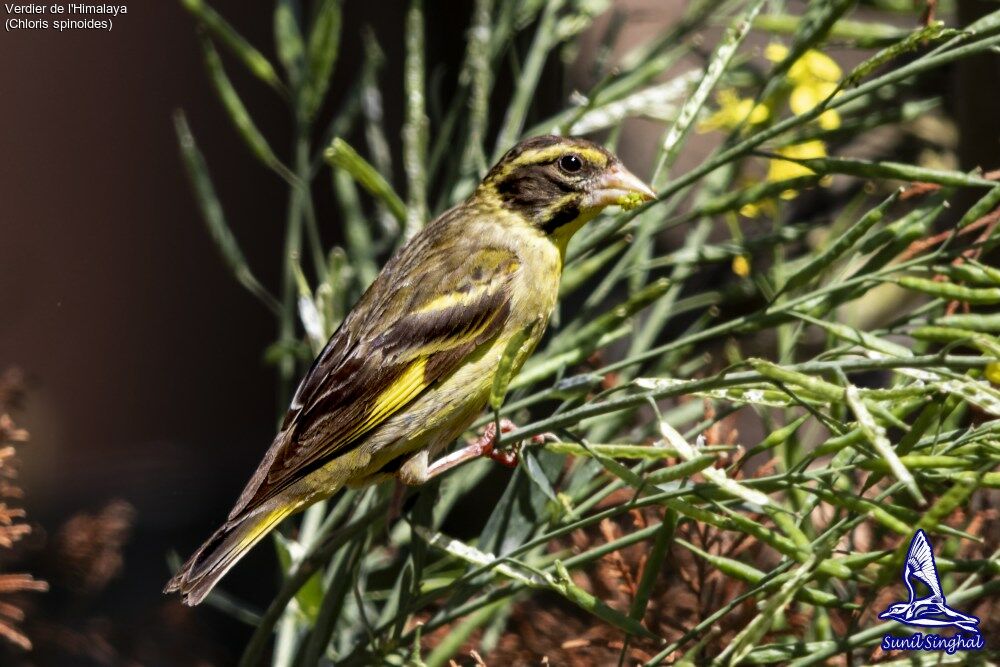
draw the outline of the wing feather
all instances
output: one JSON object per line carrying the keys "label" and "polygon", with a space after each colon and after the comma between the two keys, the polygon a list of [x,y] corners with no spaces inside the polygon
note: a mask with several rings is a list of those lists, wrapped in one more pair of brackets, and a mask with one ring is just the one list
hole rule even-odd
{"label": "wing feather", "polygon": [[[343,454],[384,421],[416,399],[433,384],[453,372],[471,352],[503,330],[511,304],[511,280],[519,265],[514,253],[504,248],[430,248],[411,245],[391,261],[335,334],[300,383],[281,430],[231,513],[230,518],[251,510],[334,457]],[[411,290],[393,289],[393,283],[415,275],[441,276],[437,283],[411,285]]]}
{"label": "wing feather", "polygon": [[943,599],[942,593],[932,549],[926,534],[923,530],[918,530],[912,540],[907,554],[906,563],[910,571],[910,575],[928,586],[934,596]]}

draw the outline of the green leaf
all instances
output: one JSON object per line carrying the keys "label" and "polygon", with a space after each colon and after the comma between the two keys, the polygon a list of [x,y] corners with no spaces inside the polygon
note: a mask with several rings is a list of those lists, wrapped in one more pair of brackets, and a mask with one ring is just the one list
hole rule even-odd
{"label": "green leaf", "polygon": [[688,98],[679,111],[676,119],[664,137],[661,148],[660,157],[653,175],[653,187],[661,187],[668,171],[675,161],[696,118],[707,100],[709,95],[728,68],[731,61],[752,26],[754,20],[764,5],[764,0],[752,0],[744,13],[732,22],[721,38],[696,89]]}
{"label": "green leaf", "polygon": [[658,469],[647,475],[646,480],[647,484],[658,485],[664,484],[689,477],[707,468],[713,464],[718,460],[716,456],[704,454],[671,466]]}
{"label": "green leaf", "polygon": [[990,305],[1000,303],[1000,288],[976,288],[959,285],[950,282],[938,281],[915,276],[903,276],[895,281],[905,288],[950,301],[956,301],[978,305]]}
{"label": "green leaf", "polygon": [[712,663],[713,667],[719,665],[738,664],[765,635],[777,618],[805,585],[815,570],[818,559],[814,556],[802,564],[782,586],[779,591],[765,602],[758,613],[733,639]]}
{"label": "green leaf", "polygon": [[202,0],[181,0],[181,4],[190,12],[241,61],[252,74],[279,92],[284,93],[284,88],[276,71],[266,57],[253,47],[225,20]]}
{"label": "green leaf", "polygon": [[851,342],[878,353],[894,357],[903,358],[913,357],[913,353],[910,349],[902,345],[850,326],[835,322],[822,320],[800,313],[794,313],[795,316],[822,328],[826,330],[838,338],[847,342]]}
{"label": "green leaf", "polygon": [[[756,585],[768,578],[767,573],[745,562],[719,555],[709,553],[678,537],[675,542],[702,558],[718,571],[727,576]],[[813,605],[835,608],[850,608],[858,606],[842,600],[836,595],[817,589],[804,587],[795,594],[795,598]],[[780,585],[795,575],[789,573],[771,577],[767,584],[767,590]]]}
{"label": "green leaf", "polygon": [[251,271],[235,237],[228,226],[219,200],[216,194],[204,159],[197,145],[183,112],[177,111],[174,117],[175,129],[182,158],[203,218],[213,241],[238,282],[273,312],[280,312],[281,307],[277,300],[260,284]]}
{"label": "green leaf", "polygon": [[306,49],[309,74],[307,85],[303,91],[303,104],[307,118],[312,118],[320,108],[329,86],[339,51],[341,31],[341,8],[342,0],[320,0],[317,6],[309,35]]}
{"label": "green leaf", "polygon": [[787,385],[799,386],[829,401],[840,401],[843,394],[842,388],[824,380],[818,376],[783,367],[768,361],[760,359],[749,359],[748,362],[752,368],[766,378],[775,382]]}
{"label": "green leaf", "polygon": [[875,421],[864,401],[860,397],[857,387],[852,385],[847,387],[844,393],[845,400],[857,419],[860,428],[865,437],[878,453],[887,463],[894,477],[905,486],[912,496],[921,504],[926,504],[925,499],[912,475],[897,455],[886,435],[885,429]]}
{"label": "green leaf", "polygon": [[296,178],[274,153],[268,142],[257,127],[226,73],[219,55],[210,39],[203,37],[200,41],[204,55],[205,65],[214,89],[241,137],[257,158],[266,166],[272,169],[290,183]]}
{"label": "green leaf", "polygon": [[747,456],[752,456],[761,452],[769,450],[779,445],[785,444],[796,432],[801,425],[811,416],[807,414],[795,419],[786,425],[775,430],[769,434],[759,443],[748,450]]}
{"label": "green leaf", "polygon": [[1000,30],[1000,10],[996,10],[986,14],[967,26],[964,31],[980,37]]}
{"label": "green leaf", "polygon": [[376,171],[374,167],[360,156],[354,148],[341,138],[336,137],[323,155],[328,163],[335,167],[343,169],[368,192],[381,200],[400,222],[404,222],[406,218],[406,206],[384,177]]}
{"label": "green leaf", "polygon": [[854,68],[842,82],[841,87],[855,85],[880,66],[902,55],[924,47],[929,42],[964,34],[961,30],[945,29],[943,21],[936,21],[931,24],[917,29],[898,42],[881,50]]}
{"label": "green leaf", "polygon": [[[628,322],[621,326],[601,335],[595,340],[586,345],[578,345],[564,352],[554,353],[536,354],[527,360],[520,373],[512,379],[509,389],[514,389],[528,386],[544,378],[557,373],[564,369],[584,361],[596,350],[601,349],[631,333],[633,327]],[[583,379],[582,383],[588,385],[593,384],[600,381],[600,377],[588,377]]]}
{"label": "green leaf", "polygon": [[674,535],[677,523],[677,513],[667,510],[657,531],[653,546],[649,553],[644,565],[629,612],[629,616],[638,621],[642,621],[654,586],[658,578],[665,561],[668,549]]}
{"label": "green leaf", "polygon": [[611,244],[587,257],[570,265],[565,269],[560,286],[560,299],[572,293],[587,281],[593,277],[628,245],[628,241],[623,239]]}
{"label": "green leaf", "polygon": [[996,187],[996,182],[958,171],[923,167],[888,161],[871,161],[843,158],[817,158],[799,159],[772,153],[764,153],[768,158],[793,162],[806,167],[818,174],[842,174],[871,179],[892,179],[910,182],[924,182],[956,187]]}
{"label": "green leaf", "polygon": [[980,332],[1000,334],[1000,313],[990,314],[974,313],[976,314],[961,314],[949,315],[938,319],[937,322],[940,326],[952,327]]}
{"label": "green leaf", "polygon": [[[727,476],[724,470],[716,468],[705,468],[700,472],[710,481],[722,490],[751,504],[762,508],[770,506],[772,502],[767,495],[743,485]],[[694,461],[699,457],[697,448],[692,447],[666,420],[660,420],[660,430],[667,443],[676,449],[682,458],[688,461]]]}
{"label": "green leaf", "polygon": [[534,324],[531,324],[514,333],[505,347],[499,361],[497,369],[494,375],[489,401],[489,406],[498,413],[502,406],[512,377],[528,352],[524,347],[534,328]]}
{"label": "green leaf", "polygon": [[284,67],[293,88],[298,90],[302,83],[305,63],[304,45],[298,19],[299,4],[293,0],[277,0],[275,8],[274,19],[275,44],[279,59]]}
{"label": "green leaf", "polygon": [[978,220],[991,212],[1000,205],[1000,185],[996,185],[971,207],[966,212],[959,221],[956,226],[959,230]]}
{"label": "green leaf", "polygon": [[644,484],[642,478],[626,466],[611,458],[592,449],[587,444],[581,444],[583,448],[589,450],[589,455],[611,473],[635,489],[641,489]]}
{"label": "green leaf", "polygon": [[792,291],[808,283],[858,243],[867,232],[875,225],[883,220],[888,209],[896,202],[902,191],[897,189],[891,196],[866,214],[831,243],[788,279],[780,292]]}
{"label": "green leaf", "polygon": [[[896,26],[867,19],[857,20],[840,19],[833,24],[827,33],[829,38],[839,41],[848,40],[858,48],[874,48],[886,46],[905,38],[908,33]],[[757,17],[754,22],[754,27],[760,30],[777,34],[791,34],[797,31],[799,25],[803,20],[803,16],[791,14],[769,13]]]}
{"label": "green leaf", "polygon": [[559,503],[557,495],[545,473],[537,459],[530,451],[524,451],[521,456],[524,466],[529,478],[548,499],[554,502]]}
{"label": "green leaf", "polygon": [[615,307],[610,311],[595,318],[575,331],[555,339],[547,351],[551,353],[579,348],[594,349],[594,344],[604,335],[618,328],[630,317],[641,311],[664,295],[671,286],[671,281],[663,277],[652,282],[631,296],[623,303]]}
{"label": "green leaf", "polygon": [[585,445],[569,442],[558,441],[545,443],[545,449],[557,453],[578,456],[587,456],[600,455],[613,458],[656,460],[675,457],[679,455],[675,449],[657,444],[601,444],[589,443]]}
{"label": "green leaf", "polygon": [[574,583],[564,565],[558,559],[555,564],[557,574],[555,580],[554,588],[570,601],[586,611],[629,634],[652,639],[659,639],[648,630],[638,621],[623,614],[605,603],[598,598]]}
{"label": "green leaf", "polygon": [[[527,479],[527,474],[517,467],[500,500],[493,509],[479,537],[479,547],[500,555],[506,554],[523,544],[535,530],[542,517],[546,516],[546,506],[550,501],[546,494],[540,490],[536,484]],[[564,463],[564,457],[541,450],[537,455],[539,466],[551,485],[558,478]]]}
{"label": "green leaf", "polygon": [[919,340],[928,340],[940,342],[947,342],[964,343],[996,358],[1000,359],[1000,341],[997,337],[975,331],[953,327],[933,326],[922,326],[911,330],[910,335]]}
{"label": "green leaf", "polygon": [[591,614],[630,634],[651,638],[656,637],[637,621],[612,608],[574,583],[563,563],[557,560],[553,563],[556,571],[555,576],[509,558],[501,562],[491,553],[484,552],[460,541],[447,538],[439,533],[431,535],[418,528],[429,544],[465,561],[478,566],[490,565],[495,572],[532,588],[548,589],[559,594],[569,601]]}

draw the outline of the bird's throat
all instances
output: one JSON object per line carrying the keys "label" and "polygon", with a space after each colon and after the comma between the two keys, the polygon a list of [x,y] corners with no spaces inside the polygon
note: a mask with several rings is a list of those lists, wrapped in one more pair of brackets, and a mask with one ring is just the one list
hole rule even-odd
{"label": "bird's throat", "polygon": [[572,238],[585,224],[595,218],[600,211],[596,210],[585,211],[579,212],[577,216],[569,221],[562,224],[549,233],[550,238],[557,246],[563,259],[565,258],[566,250],[569,243]]}

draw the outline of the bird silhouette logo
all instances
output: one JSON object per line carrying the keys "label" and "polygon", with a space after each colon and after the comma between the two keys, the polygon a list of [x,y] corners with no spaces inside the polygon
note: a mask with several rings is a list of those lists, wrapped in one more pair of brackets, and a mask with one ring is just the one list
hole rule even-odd
{"label": "bird silhouette logo", "polygon": [[[903,581],[909,593],[909,601],[893,603],[878,616],[883,619],[894,620],[907,625],[925,627],[954,627],[973,633],[979,633],[979,618],[959,612],[947,605],[938,574],[931,544],[925,532],[918,529],[912,539],[907,554],[903,571]],[[929,595],[918,597],[914,584],[914,580],[923,584],[929,591]]]}

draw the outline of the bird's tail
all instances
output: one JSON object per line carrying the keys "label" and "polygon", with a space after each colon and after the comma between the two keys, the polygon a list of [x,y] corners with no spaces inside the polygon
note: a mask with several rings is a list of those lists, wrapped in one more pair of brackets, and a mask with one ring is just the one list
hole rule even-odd
{"label": "bird's tail", "polygon": [[296,510],[297,506],[293,505],[236,517],[228,521],[211,536],[189,559],[164,588],[165,593],[179,591],[185,604],[192,606],[199,604],[230,569],[259,541],[287,516]]}

